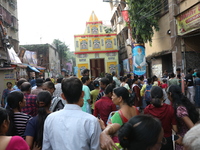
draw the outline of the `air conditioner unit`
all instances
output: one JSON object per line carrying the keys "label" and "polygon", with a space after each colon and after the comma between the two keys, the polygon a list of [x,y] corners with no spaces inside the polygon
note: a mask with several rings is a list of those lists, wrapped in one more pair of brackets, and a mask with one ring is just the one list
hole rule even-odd
{"label": "air conditioner unit", "polygon": [[123,22],[123,18],[122,17],[118,17],[118,24],[124,23]]}
{"label": "air conditioner unit", "polygon": [[126,45],[129,46],[131,46],[131,40],[129,39],[126,40]]}

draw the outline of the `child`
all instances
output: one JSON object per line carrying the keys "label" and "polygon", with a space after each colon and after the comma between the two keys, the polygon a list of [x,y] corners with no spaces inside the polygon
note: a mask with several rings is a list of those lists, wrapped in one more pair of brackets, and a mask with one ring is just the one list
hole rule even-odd
{"label": "child", "polygon": [[163,82],[161,86],[163,90],[164,88],[166,90],[168,86],[167,81],[167,79],[163,79],[162,82]]}

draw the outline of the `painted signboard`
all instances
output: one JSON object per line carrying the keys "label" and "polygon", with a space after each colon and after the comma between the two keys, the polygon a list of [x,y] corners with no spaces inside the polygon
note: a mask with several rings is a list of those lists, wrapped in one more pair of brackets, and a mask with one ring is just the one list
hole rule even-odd
{"label": "painted signboard", "polygon": [[144,75],[146,72],[146,61],[145,54],[145,50],[143,46],[138,45],[134,47],[132,51],[133,57],[133,70],[134,74],[139,75]]}
{"label": "painted signboard", "polygon": [[200,3],[199,3],[188,10],[184,12],[177,16],[176,20],[177,20],[178,35],[183,35],[190,32],[200,28]]}

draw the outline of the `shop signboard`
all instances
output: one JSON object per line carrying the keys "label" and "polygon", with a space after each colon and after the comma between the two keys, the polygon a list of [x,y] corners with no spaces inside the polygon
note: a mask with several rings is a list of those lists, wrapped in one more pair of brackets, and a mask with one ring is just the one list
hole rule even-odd
{"label": "shop signboard", "polygon": [[178,36],[179,35],[184,35],[191,32],[196,30],[200,28],[200,3],[198,3],[198,4],[194,6],[188,10],[187,10],[176,17],[177,23]]}

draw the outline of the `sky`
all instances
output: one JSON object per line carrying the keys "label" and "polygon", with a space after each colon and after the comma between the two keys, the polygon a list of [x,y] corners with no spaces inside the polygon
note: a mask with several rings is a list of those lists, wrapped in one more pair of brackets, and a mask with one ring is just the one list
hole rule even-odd
{"label": "sky", "polygon": [[110,24],[111,15],[110,4],[107,2],[103,2],[103,0],[18,0],[18,4],[19,36],[20,45],[31,44],[45,44],[47,43],[52,44],[54,39],[58,39],[68,45],[71,51],[74,51],[74,34],[84,34],[85,29],[86,25],[86,21],[88,21],[93,10],[100,21],[104,21],[108,24]]}

